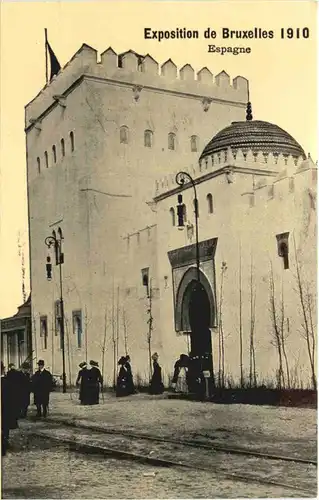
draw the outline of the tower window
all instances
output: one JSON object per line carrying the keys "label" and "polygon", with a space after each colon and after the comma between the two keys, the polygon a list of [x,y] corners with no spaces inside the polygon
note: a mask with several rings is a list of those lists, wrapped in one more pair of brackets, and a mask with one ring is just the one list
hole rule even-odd
{"label": "tower window", "polygon": [[53,162],[56,163],[57,159],[56,150],[56,146],[54,145],[52,146]]}
{"label": "tower window", "polygon": [[77,310],[72,312],[73,320],[73,332],[76,336],[77,342],[77,347],[80,348],[82,347],[82,335],[83,331],[82,324],[82,314],[81,310]]}
{"label": "tower window", "polygon": [[61,154],[63,158],[65,155],[65,142],[63,138],[61,140]]}
{"label": "tower window", "polygon": [[40,337],[42,337],[43,341],[43,349],[46,350],[47,348],[48,331],[47,322],[47,316],[41,316],[40,319]]}
{"label": "tower window", "polygon": [[284,270],[289,269],[289,248],[288,244],[289,232],[285,233],[284,233],[277,235],[276,235],[278,251],[278,255],[283,259]]}
{"label": "tower window", "polygon": [[197,152],[198,150],[198,137],[195,135],[194,134],[191,138],[191,152]]}
{"label": "tower window", "polygon": [[48,155],[47,151],[45,151],[44,156],[45,156],[45,160],[46,168],[50,167],[49,166]]}
{"label": "tower window", "polygon": [[41,162],[39,157],[37,157],[37,166],[38,172],[40,175],[41,169]]}
{"label": "tower window", "polygon": [[144,133],[144,146],[147,147],[151,148],[152,147],[153,137],[153,132],[150,130],[145,130]]}
{"label": "tower window", "polygon": [[71,131],[70,134],[70,142],[71,152],[73,152],[75,148],[74,135],[73,131]]}
{"label": "tower window", "polygon": [[206,198],[207,199],[207,203],[208,213],[211,214],[213,213],[213,200],[212,195],[213,194],[209,193]]}
{"label": "tower window", "polygon": [[168,149],[173,150],[177,149],[176,148],[176,137],[174,133],[169,133],[168,136]]}
{"label": "tower window", "polygon": [[173,207],[171,207],[169,211],[170,213],[171,218],[172,226],[175,226],[175,211]]}
{"label": "tower window", "polygon": [[123,125],[120,129],[120,143],[127,144],[128,144],[128,127],[124,126]]}

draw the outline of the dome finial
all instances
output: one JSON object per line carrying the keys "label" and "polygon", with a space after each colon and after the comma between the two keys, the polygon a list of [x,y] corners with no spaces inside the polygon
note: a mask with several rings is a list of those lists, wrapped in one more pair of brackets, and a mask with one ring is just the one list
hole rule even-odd
{"label": "dome finial", "polygon": [[250,121],[253,120],[252,110],[251,101],[250,103],[249,87],[248,88],[248,99],[246,111],[246,121]]}

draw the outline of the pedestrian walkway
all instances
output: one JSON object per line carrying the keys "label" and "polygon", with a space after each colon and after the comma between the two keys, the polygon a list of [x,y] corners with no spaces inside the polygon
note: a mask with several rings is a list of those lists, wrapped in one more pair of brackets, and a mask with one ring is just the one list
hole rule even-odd
{"label": "pedestrian walkway", "polygon": [[123,398],[117,398],[111,393],[106,393],[98,406],[80,406],[77,392],[64,394],[56,392],[51,395],[49,418],[71,423],[79,427],[109,429],[153,435],[169,438],[196,440],[214,445],[226,445],[230,447],[243,447],[270,453],[308,459],[316,459],[316,432],[317,414],[315,409],[243,405],[227,405],[167,399],[166,395],[158,396],[150,396],[146,394],[138,394]]}

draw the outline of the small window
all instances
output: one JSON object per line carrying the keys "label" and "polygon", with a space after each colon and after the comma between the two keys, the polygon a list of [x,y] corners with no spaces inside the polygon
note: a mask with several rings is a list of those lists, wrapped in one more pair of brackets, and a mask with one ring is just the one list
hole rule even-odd
{"label": "small window", "polygon": [[173,207],[171,207],[169,211],[170,213],[171,218],[172,226],[175,226],[176,222],[175,221],[175,211]]}
{"label": "small window", "polygon": [[37,166],[38,172],[40,175],[41,171],[41,162],[39,156],[37,159]]}
{"label": "small window", "polygon": [[195,135],[194,134],[191,138],[191,152],[197,152],[198,150],[198,137]]}
{"label": "small window", "polygon": [[208,213],[211,214],[213,213],[213,200],[212,195],[213,194],[209,193],[206,198],[207,200]]}
{"label": "small window", "polygon": [[56,151],[56,147],[57,146],[53,145],[52,148],[53,161],[55,164],[57,160]]}
{"label": "small window", "polygon": [[289,191],[290,193],[294,192],[294,178],[292,177],[290,178],[289,179]]}
{"label": "small window", "polygon": [[50,167],[49,166],[48,155],[47,151],[45,151],[44,156],[45,156],[45,160],[46,168]]}
{"label": "small window", "polygon": [[128,144],[128,127],[124,126],[123,125],[120,129],[120,143],[127,144]]}
{"label": "small window", "polygon": [[43,349],[46,350],[47,348],[48,331],[47,320],[47,316],[41,316],[40,319],[40,336],[43,340]]}
{"label": "small window", "polygon": [[65,142],[63,138],[61,140],[61,156],[64,157],[65,155]]}
{"label": "small window", "polygon": [[73,322],[73,334],[76,335],[77,343],[77,347],[80,348],[82,347],[82,336],[83,332],[82,323],[82,314],[81,310],[77,310],[72,312]]}
{"label": "small window", "polygon": [[177,149],[176,148],[176,137],[174,133],[169,133],[168,136],[168,149],[173,150]]}
{"label": "small window", "polygon": [[61,328],[62,320],[61,309],[61,305],[60,300],[57,300],[55,303],[55,334],[56,336],[60,336],[60,348],[62,348],[62,335]]}
{"label": "small window", "polygon": [[152,147],[153,137],[153,132],[150,130],[145,130],[144,135],[144,146],[147,147],[151,148]]}
{"label": "small window", "polygon": [[74,138],[74,134],[72,130],[70,133],[70,144],[71,152],[73,152],[75,148]]}
{"label": "small window", "polygon": [[289,247],[288,245],[289,233],[281,233],[283,234],[276,235],[278,251],[278,255],[283,259],[284,270],[289,269]]}

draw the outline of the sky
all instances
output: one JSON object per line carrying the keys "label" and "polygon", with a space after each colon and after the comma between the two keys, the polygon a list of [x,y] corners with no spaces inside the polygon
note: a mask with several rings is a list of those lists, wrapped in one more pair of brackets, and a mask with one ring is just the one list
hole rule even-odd
{"label": "sky", "polygon": [[[299,1],[255,0],[250,2],[205,0],[117,1],[82,2],[72,1],[17,1],[1,0],[0,89],[1,108],[0,141],[0,318],[12,315],[23,301],[21,251],[19,256],[18,240],[25,256],[26,274],[26,290],[30,290],[29,279],[25,134],[24,129],[24,107],[45,84],[45,61],[44,28],[48,29],[48,39],[61,65],[65,65],[84,42],[101,52],[110,46],[118,53],[131,49],[142,54],[149,53],[161,64],[171,57],[179,69],[188,62],[197,72],[206,65],[215,75],[224,69],[232,78],[241,75],[249,79],[254,118],[275,123],[289,132],[316,161],[318,156],[317,141],[317,42],[316,38],[317,2],[304,0]],[[185,27],[191,30],[199,30],[200,38],[189,40],[144,40],[144,28],[155,30],[172,30]],[[222,28],[237,30],[253,30],[255,27],[274,32],[274,38],[226,40],[221,37]],[[251,54],[223,55],[208,52],[208,44],[251,47]],[[209,27],[217,32],[217,38],[208,40],[202,34]],[[288,35],[287,28],[293,28],[294,38],[281,38],[281,28]],[[309,38],[297,37],[297,28],[309,30]]]}

